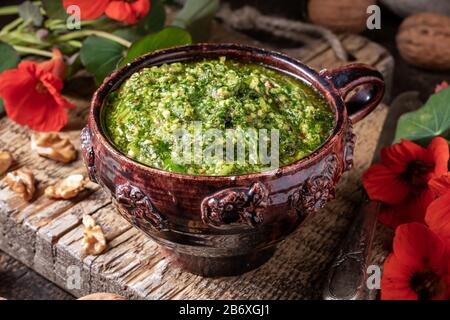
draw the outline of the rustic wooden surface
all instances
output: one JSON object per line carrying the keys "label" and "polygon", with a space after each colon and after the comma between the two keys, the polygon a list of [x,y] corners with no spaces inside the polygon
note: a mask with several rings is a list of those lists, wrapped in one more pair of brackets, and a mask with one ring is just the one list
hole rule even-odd
{"label": "rustic wooden surface", "polygon": [[[343,177],[338,187],[336,199],[309,220],[281,245],[275,256],[261,268],[238,277],[216,278],[204,278],[187,273],[170,264],[161,254],[156,244],[131,226],[116,213],[108,196],[94,184],[90,183],[86,192],[71,201],[52,201],[43,196],[44,188],[59,178],[75,172],[85,172],[80,159],[69,165],[61,165],[32,153],[30,149],[29,131],[5,119],[0,119],[0,145],[13,153],[16,158],[13,169],[24,167],[31,169],[35,174],[39,183],[37,195],[33,202],[25,203],[3,184],[0,184],[0,248],[61,287],[77,296],[99,291],[115,292],[135,299],[195,299],[199,298],[216,299],[280,299],[319,298],[324,275],[339,243],[354,215],[362,196],[360,181],[361,172],[370,164],[387,111],[383,105],[362,122],[355,125],[355,131],[358,136],[355,158],[355,168]],[[357,60],[372,63],[384,73],[389,81],[393,66],[392,58],[383,48],[357,36],[344,36],[343,43]],[[91,214],[103,228],[108,242],[107,250],[100,256],[82,256],[80,245],[83,229],[79,221],[83,214]],[[289,54],[296,57],[318,69],[333,67],[342,63],[337,61],[327,44],[319,42],[308,49],[289,50]],[[65,133],[79,149],[79,130],[85,116],[87,104],[86,100],[72,99],[79,106],[72,115],[73,120]],[[81,289],[69,289],[67,285],[68,271],[81,270]],[[248,38],[242,37],[233,41],[248,42]]]}
{"label": "rustic wooden surface", "polygon": [[66,292],[32,270],[10,256],[0,251],[0,297],[6,298],[10,300],[64,300],[73,299],[73,296]]}

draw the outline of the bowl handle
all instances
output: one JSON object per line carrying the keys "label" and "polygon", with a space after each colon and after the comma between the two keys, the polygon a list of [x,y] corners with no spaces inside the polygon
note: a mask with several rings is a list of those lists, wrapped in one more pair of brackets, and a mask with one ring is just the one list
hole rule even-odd
{"label": "bowl handle", "polygon": [[[377,70],[365,64],[352,64],[329,70],[323,70],[320,74],[330,80],[338,91],[340,95],[345,102],[349,116],[352,122],[355,123],[367,116],[381,101],[384,95],[385,89],[385,85],[383,75]],[[349,96],[350,92],[353,95]]]}

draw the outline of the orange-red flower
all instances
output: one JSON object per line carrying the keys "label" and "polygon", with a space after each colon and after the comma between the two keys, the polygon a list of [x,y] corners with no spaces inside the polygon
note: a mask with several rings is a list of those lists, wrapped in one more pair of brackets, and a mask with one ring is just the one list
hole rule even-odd
{"label": "orange-red flower", "polygon": [[131,24],[135,24],[140,19],[147,15],[150,9],[150,0],[140,0],[128,1],[124,0],[120,1],[116,0],[98,0],[94,1],[88,0],[63,0],[63,4],[66,9],[73,4],[80,8],[80,18],[83,20],[91,20],[99,18],[101,15],[105,14],[112,19]]}
{"label": "orange-red flower", "polygon": [[425,225],[417,223],[410,223],[399,226],[396,230],[393,246],[393,253],[386,259],[381,284],[381,298],[385,300],[409,300],[450,299],[450,260],[449,249],[443,240]]}
{"label": "orange-red flower", "polygon": [[412,195],[408,197],[401,203],[397,205],[392,206],[384,204],[382,205],[378,215],[379,222],[394,229],[400,225],[405,223],[414,222],[425,223],[424,219],[427,208],[434,199],[433,195],[428,189],[424,189],[416,195],[416,196]]}
{"label": "orange-red flower", "polygon": [[447,173],[439,177],[430,180],[429,184],[432,191],[438,198],[431,203],[428,208],[425,217],[425,221],[430,228],[437,234],[446,241],[449,248],[450,248],[450,173]]}
{"label": "orange-red flower", "polygon": [[449,84],[445,81],[441,82],[443,83],[438,84],[435,88],[435,93],[437,93],[449,87]]}
{"label": "orange-red flower", "polygon": [[450,192],[450,172],[447,172],[442,175],[431,179],[428,184],[431,191],[438,197],[442,196],[448,192]]}
{"label": "orange-red flower", "polygon": [[65,66],[62,54],[59,50],[53,49],[53,59],[39,64],[32,61],[23,60],[16,69],[7,70],[0,74],[0,96],[3,100],[7,116],[12,120],[22,125],[27,125],[32,129],[38,131],[59,131],[64,127],[68,120],[67,114],[65,109],[74,107],[75,106],[61,96],[61,92],[63,85],[62,78],[65,70]]}
{"label": "orange-red flower", "polygon": [[63,0],[63,5],[66,10],[70,6],[78,6],[80,10],[80,16],[81,20],[93,20],[98,18],[103,15],[110,1],[111,0],[94,0],[96,1],[88,0]]}
{"label": "orange-red flower", "polygon": [[106,15],[112,19],[128,23],[129,24],[134,24],[138,22],[142,18],[146,16],[150,8],[150,4],[149,0],[137,0],[133,2],[125,1],[111,1],[107,7],[105,11]]}
{"label": "orange-red flower", "polygon": [[426,209],[435,197],[428,187],[428,183],[432,178],[440,176],[448,171],[449,150],[447,141],[439,137],[433,139],[427,149],[407,140],[403,140],[399,143],[383,149],[381,153],[381,163],[373,165],[363,175],[363,184],[371,200],[378,201],[384,205],[379,216],[381,222],[394,228],[401,224],[415,221],[423,223]]}

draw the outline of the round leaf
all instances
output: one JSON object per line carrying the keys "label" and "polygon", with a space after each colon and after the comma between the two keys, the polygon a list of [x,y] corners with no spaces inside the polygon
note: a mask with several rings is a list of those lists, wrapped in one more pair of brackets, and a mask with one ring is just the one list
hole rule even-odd
{"label": "round leaf", "polygon": [[166,16],[164,5],[162,0],[152,0],[151,4],[151,8],[148,14],[144,18],[140,20],[137,26],[137,30],[141,35],[145,35],[159,31],[163,29],[164,27]]}
{"label": "round leaf", "polygon": [[18,11],[21,18],[26,21],[31,20],[35,26],[39,26],[41,25],[43,21],[43,17],[42,15],[39,7],[33,3],[29,1],[25,1],[18,7]]}
{"label": "round leaf", "polygon": [[19,55],[13,47],[6,43],[2,42],[0,42],[0,73],[8,69],[11,69],[16,67],[20,60],[20,56]]}
{"label": "round leaf", "polygon": [[434,137],[441,136],[449,140],[450,138],[450,87],[432,95],[423,107],[415,111],[404,114],[400,118],[397,125],[395,141],[398,142],[402,138],[418,142],[425,145]]}
{"label": "round leaf", "polygon": [[140,39],[141,37],[136,31],[134,28],[123,28],[125,29],[120,29],[113,32],[113,34],[118,36],[132,43]]}
{"label": "round leaf", "polygon": [[3,101],[0,97],[0,118],[5,114],[4,103],[3,105]]}
{"label": "round leaf", "polygon": [[182,45],[191,44],[192,40],[190,34],[186,31],[180,28],[174,27],[168,27],[157,33],[151,34],[142,38],[136,42],[130,47],[126,56],[121,62],[120,64],[123,65],[146,53],[161,49]]}
{"label": "round leaf", "polygon": [[116,69],[119,61],[123,58],[126,48],[117,42],[107,39],[94,36],[88,36],[83,43],[80,53],[80,57],[83,64],[89,72],[93,74],[97,83],[100,84],[106,76]]}
{"label": "round leaf", "polygon": [[209,37],[210,29],[212,20],[220,6],[220,0],[187,0],[182,9],[176,16],[171,25],[176,26],[186,29],[192,36],[194,43],[206,41]]}
{"label": "round leaf", "polygon": [[55,19],[65,20],[68,16],[63,6],[62,1],[63,0],[42,0],[42,4],[46,14],[49,17]]}
{"label": "round leaf", "polygon": [[[16,67],[20,60],[19,54],[17,53],[13,47],[6,43],[2,42],[0,42],[0,73],[6,70],[11,69]],[[2,100],[0,97],[0,117],[4,115],[5,113],[4,105]]]}

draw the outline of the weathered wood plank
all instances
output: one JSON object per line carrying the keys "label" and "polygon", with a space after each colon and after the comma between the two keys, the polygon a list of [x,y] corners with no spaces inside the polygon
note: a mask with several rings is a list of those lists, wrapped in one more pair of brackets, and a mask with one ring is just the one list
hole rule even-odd
{"label": "weathered wood plank", "polygon": [[53,247],[57,241],[72,230],[80,226],[81,219],[84,214],[92,214],[111,203],[110,197],[97,186],[94,192],[90,194],[87,198],[74,205],[62,214],[52,220],[46,225],[38,229],[35,246],[34,269],[53,282],[55,278],[54,266],[56,254],[56,247]]}
{"label": "weathered wood plank", "polygon": [[73,296],[61,289],[55,286],[44,278],[18,261],[4,253],[0,251],[0,297],[11,300],[62,300],[73,299]]}
{"label": "weathered wood plank", "polygon": [[[35,173],[39,182],[37,195],[33,202],[25,203],[4,185],[0,183],[0,248],[12,255],[50,280],[77,296],[99,291],[110,291],[138,299],[186,299],[190,298],[227,299],[286,299],[319,297],[324,274],[337,246],[353,217],[362,195],[359,182],[361,173],[370,163],[386,114],[386,107],[380,107],[364,121],[355,125],[358,140],[355,156],[355,168],[343,177],[337,191],[337,198],[323,210],[311,218],[293,235],[281,245],[274,258],[259,269],[237,277],[217,278],[204,278],[184,272],[165,258],[156,244],[130,225],[117,214],[108,196],[94,184],[89,184],[87,191],[70,201],[56,201],[45,198],[42,193],[46,187],[57,179],[84,170],[80,159],[69,165],[61,165],[32,153],[29,147],[29,131],[5,119],[0,120],[0,148],[12,151],[16,157],[14,168],[27,167]],[[348,36],[343,39],[344,46],[359,60],[371,62],[386,75],[390,76],[392,60],[385,50],[358,36]],[[83,214],[91,214],[103,228],[108,241],[107,251],[98,256],[82,256],[81,249],[82,228],[81,219]],[[335,67],[340,64],[327,44],[319,42],[314,47],[288,52],[319,69]],[[70,126],[73,130],[65,132],[79,148],[79,129],[86,112],[87,101],[73,100],[77,104],[76,119]],[[81,279],[79,288],[68,287],[68,269],[79,267]],[[239,40],[245,42],[247,38],[243,35]]]}

